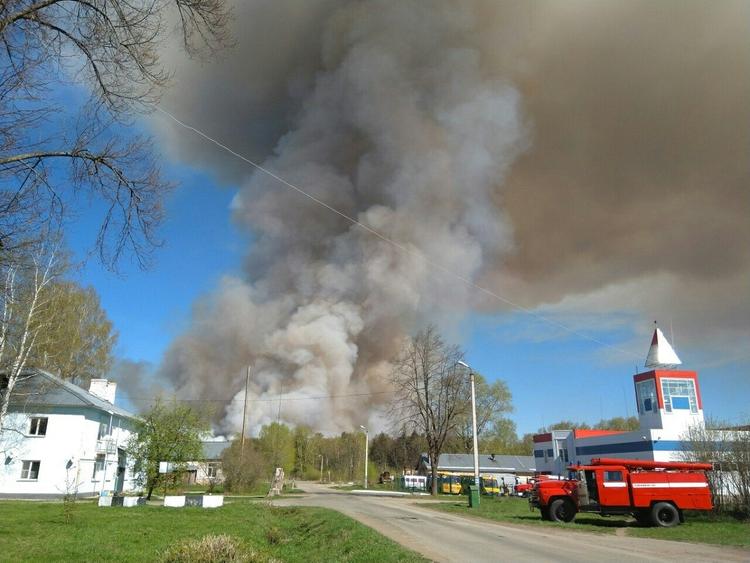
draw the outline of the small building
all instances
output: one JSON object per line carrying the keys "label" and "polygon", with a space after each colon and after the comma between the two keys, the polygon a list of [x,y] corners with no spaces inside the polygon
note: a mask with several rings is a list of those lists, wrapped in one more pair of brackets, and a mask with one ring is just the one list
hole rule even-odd
{"label": "small building", "polygon": [[52,498],[74,493],[78,495],[97,495],[104,491],[119,492],[135,489],[133,468],[127,457],[126,444],[134,432],[137,416],[115,405],[116,383],[105,379],[92,379],[88,391],[42,370],[34,369],[24,374],[15,386],[0,436],[0,497],[31,498]]}
{"label": "small building", "polygon": [[[514,485],[519,481],[524,481],[535,472],[534,458],[530,456],[483,454],[479,454],[479,473],[484,478],[495,478],[499,485],[505,484],[510,487]],[[441,476],[474,476],[474,454],[459,454],[447,453],[439,455],[437,473]],[[430,476],[431,472],[431,466],[428,454],[421,454],[417,470],[420,475]]]}
{"label": "small building", "polygon": [[203,451],[203,459],[188,463],[188,482],[193,483],[207,485],[213,485],[223,482],[224,477],[222,469],[222,456],[224,451],[231,445],[231,441],[213,439],[215,440],[207,440],[202,443]]}
{"label": "small building", "polygon": [[680,461],[686,446],[683,441],[686,433],[691,427],[704,425],[703,407],[697,372],[673,369],[681,362],[660,329],[656,328],[646,362],[647,371],[637,374],[633,377],[640,428],[635,431],[591,430],[558,430],[534,435],[534,460],[537,471],[548,474],[564,475],[569,464],[588,464],[593,458],[610,457],[658,461]]}

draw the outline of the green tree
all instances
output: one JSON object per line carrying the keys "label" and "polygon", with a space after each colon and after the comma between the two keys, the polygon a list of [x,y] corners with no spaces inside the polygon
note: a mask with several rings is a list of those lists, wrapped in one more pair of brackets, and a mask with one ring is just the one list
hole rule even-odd
{"label": "green tree", "polygon": [[149,500],[155,487],[164,482],[170,476],[159,472],[160,462],[168,462],[174,475],[184,470],[186,462],[199,460],[203,455],[201,437],[210,430],[207,413],[200,413],[189,406],[175,401],[168,403],[157,400],[153,407],[139,420],[136,426],[137,434],[132,437],[127,446],[128,453],[133,460],[139,484],[145,487]]}
{"label": "green tree", "polygon": [[629,417],[614,417],[610,419],[601,419],[594,427],[595,429],[614,430],[628,431],[637,430],[640,428],[640,422],[638,417],[633,416]]}
{"label": "green tree", "polygon": [[[502,420],[504,415],[513,411],[511,393],[506,383],[500,379],[489,384],[481,374],[475,373],[475,387],[477,422],[477,434],[478,440],[497,423]],[[467,453],[473,451],[473,428],[471,412],[466,412],[459,418],[456,429],[456,433],[463,451]]]}
{"label": "green tree", "polygon": [[539,429],[539,433],[549,432],[555,430],[587,429],[591,429],[590,425],[586,423],[575,422],[568,420],[564,420],[545,426]]}
{"label": "green tree", "polygon": [[486,453],[519,455],[519,450],[523,449],[517,435],[516,426],[514,422],[507,418],[499,418],[493,422],[492,426],[485,434],[480,441],[480,450]]}
{"label": "green tree", "polygon": [[286,473],[290,473],[294,469],[295,457],[294,438],[291,429],[282,423],[275,422],[263,426],[257,439],[257,446],[262,456],[268,464],[266,469],[269,474],[277,467],[282,467]]}
{"label": "green tree", "polygon": [[315,459],[314,442],[312,429],[308,426],[304,425],[300,425],[294,428],[294,475],[301,477],[305,476],[313,467]]}
{"label": "green tree", "polygon": [[383,471],[387,469],[391,469],[396,467],[393,454],[396,446],[395,441],[391,436],[381,432],[374,437],[370,442],[369,459],[375,464],[379,471]]}
{"label": "green tree", "polygon": [[77,377],[87,380],[105,375],[112,365],[112,351],[117,339],[117,335],[110,320],[101,306],[98,294],[92,287],[84,288],[69,280],[52,283],[45,291],[43,297],[52,313],[37,337],[36,344],[29,357],[28,365],[45,369],[67,380]]}

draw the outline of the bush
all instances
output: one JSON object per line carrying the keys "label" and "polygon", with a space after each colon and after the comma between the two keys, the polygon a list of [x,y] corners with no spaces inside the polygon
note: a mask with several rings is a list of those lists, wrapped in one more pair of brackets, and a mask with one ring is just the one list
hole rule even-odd
{"label": "bush", "polygon": [[184,540],[170,547],[165,553],[163,559],[163,563],[221,563],[253,561],[258,560],[250,554],[246,554],[241,550],[237,541],[228,535],[207,535],[202,538]]}
{"label": "bush", "polygon": [[256,484],[265,474],[264,462],[261,455],[256,449],[252,441],[247,439],[243,455],[240,454],[240,441],[236,440],[224,452],[222,458],[222,468],[224,476],[224,491],[234,493],[252,491]]}

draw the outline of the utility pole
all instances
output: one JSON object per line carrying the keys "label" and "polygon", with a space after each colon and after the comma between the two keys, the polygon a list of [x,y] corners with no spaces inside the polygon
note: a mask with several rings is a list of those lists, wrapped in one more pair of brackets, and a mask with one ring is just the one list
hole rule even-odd
{"label": "utility pole", "polygon": [[323,483],[323,466],[324,456],[321,454],[319,454],[320,460],[320,483]]}
{"label": "utility pole", "polygon": [[249,381],[250,378],[251,364],[248,364],[246,372],[246,377],[244,398],[243,413],[242,425],[241,438],[241,452],[240,454],[241,462],[244,461],[244,452],[245,438],[246,422],[247,404]]}
{"label": "utility pole", "polygon": [[366,440],[365,445],[365,458],[364,481],[364,488],[367,489],[368,487],[368,461],[369,439],[369,432],[367,428],[362,425],[359,426],[365,431]]}

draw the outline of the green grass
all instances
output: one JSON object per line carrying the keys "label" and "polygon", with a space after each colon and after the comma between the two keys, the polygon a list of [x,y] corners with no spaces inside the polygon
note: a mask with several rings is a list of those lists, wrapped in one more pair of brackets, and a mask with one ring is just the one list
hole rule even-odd
{"label": "green grass", "polygon": [[707,543],[731,546],[750,547],[750,521],[741,521],[728,516],[717,516],[700,512],[685,512],[685,523],[670,529],[632,526],[628,531],[628,535],[660,539]]}
{"label": "green grass", "polygon": [[226,534],[237,539],[244,549],[283,561],[400,561],[425,561],[419,555],[405,549],[365,526],[332,510],[308,507],[273,507],[265,503],[236,502],[217,509],[189,508],[173,509],[156,506],[146,506],[131,508],[100,508],[90,501],[76,505],[71,523],[65,524],[62,503],[1,501],[0,509],[0,561],[158,561],[168,546],[187,538],[199,538],[207,534]]}
{"label": "green grass", "polygon": [[573,522],[565,524],[543,521],[538,510],[530,511],[527,500],[513,497],[503,498],[482,497],[478,509],[469,509],[466,497],[455,497],[455,502],[445,503],[425,503],[421,506],[453,513],[509,523],[551,527],[563,529],[605,533],[614,533],[618,528],[625,529],[625,535],[677,541],[687,541],[746,547],[750,546],[750,522],[736,520],[730,517],[718,517],[699,512],[686,512],[685,517],[686,522],[673,528],[642,527],[629,517],[623,516],[604,517],[590,513],[579,513]]}
{"label": "green grass", "polygon": [[626,519],[618,517],[604,518],[594,514],[586,514],[578,515],[572,524],[562,524],[542,520],[538,510],[530,511],[528,500],[516,497],[496,497],[482,496],[478,509],[469,509],[467,496],[457,495],[454,502],[438,503],[426,503],[422,505],[429,508],[464,515],[511,523],[562,528],[604,533],[614,533],[616,527],[624,525]]}

